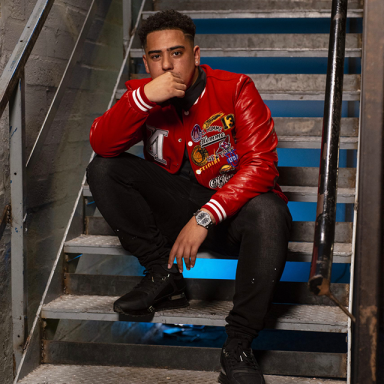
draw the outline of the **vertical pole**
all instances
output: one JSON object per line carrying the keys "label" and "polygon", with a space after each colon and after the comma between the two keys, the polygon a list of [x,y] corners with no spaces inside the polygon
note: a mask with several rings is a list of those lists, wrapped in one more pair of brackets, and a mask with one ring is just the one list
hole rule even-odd
{"label": "vertical pole", "polygon": [[339,155],[340,124],[341,118],[343,83],[346,33],[347,0],[332,0],[332,13],[328,61],[322,137],[318,190],[317,208],[313,252],[309,283],[310,290],[317,295],[325,295],[330,296],[330,283],[333,254],[335,226],[336,213],[337,183]]}
{"label": "vertical pole", "polygon": [[356,322],[352,328],[352,358],[351,383],[356,384],[379,384],[384,383],[384,230],[384,31],[383,27],[384,13],[384,2],[380,0],[364,0],[363,40],[361,116],[360,149],[359,194],[356,241],[356,254],[354,284],[354,296],[353,311],[356,317]]}
{"label": "vertical pole", "polygon": [[24,343],[26,339],[27,330],[25,280],[26,276],[25,271],[25,256],[24,237],[25,227],[24,223],[25,217],[25,204],[24,193],[25,181],[24,172],[25,166],[24,155],[25,125],[25,94],[24,73],[18,83],[10,100],[9,105],[10,116],[9,120],[10,128],[10,171],[11,193],[12,216],[11,229],[11,268],[12,302],[13,336],[14,366],[15,373],[22,357]]}

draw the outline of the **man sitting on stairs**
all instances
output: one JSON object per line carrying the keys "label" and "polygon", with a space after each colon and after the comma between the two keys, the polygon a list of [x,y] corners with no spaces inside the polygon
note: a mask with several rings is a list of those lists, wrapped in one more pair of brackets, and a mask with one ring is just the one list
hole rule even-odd
{"label": "man sitting on stairs", "polygon": [[[188,307],[183,276],[183,259],[187,270],[194,267],[198,250],[202,248],[221,253],[226,256],[238,256],[233,308],[226,318],[226,332],[228,337],[222,349],[220,383],[264,383],[264,379],[251,349],[251,343],[262,328],[277,284],[285,266],[289,234],[292,219],[286,204],[287,200],[277,184],[277,139],[271,114],[248,76],[212,69],[206,65],[200,65],[200,48],[194,45],[195,25],[189,17],[172,10],[156,13],[144,22],[139,34],[144,51],[143,60],[150,79],[131,80],[126,83],[127,91],[116,104],[93,123],[90,134],[90,142],[97,155],[87,168],[87,180],[99,210],[119,238],[123,247],[137,258],[146,269],[144,279],[133,289],[114,303],[115,312],[136,316],[147,315],[159,310]],[[144,141],[144,159],[125,152],[139,141]]]}

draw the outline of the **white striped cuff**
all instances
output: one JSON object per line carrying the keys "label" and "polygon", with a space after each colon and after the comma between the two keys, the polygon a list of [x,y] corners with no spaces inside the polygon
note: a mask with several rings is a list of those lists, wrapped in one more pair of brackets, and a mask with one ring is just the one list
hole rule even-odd
{"label": "white striped cuff", "polygon": [[149,112],[147,111],[153,108],[153,107],[146,103],[143,99],[142,93],[143,91],[142,87],[140,87],[132,92],[132,96],[135,103],[138,108],[144,112]]}

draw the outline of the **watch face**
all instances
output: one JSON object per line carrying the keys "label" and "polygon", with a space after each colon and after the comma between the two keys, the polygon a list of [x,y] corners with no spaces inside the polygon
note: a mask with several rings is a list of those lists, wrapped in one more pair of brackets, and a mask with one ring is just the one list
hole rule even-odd
{"label": "watch face", "polygon": [[211,222],[211,220],[210,215],[206,212],[199,212],[196,218],[198,224],[204,226],[204,227],[208,226]]}

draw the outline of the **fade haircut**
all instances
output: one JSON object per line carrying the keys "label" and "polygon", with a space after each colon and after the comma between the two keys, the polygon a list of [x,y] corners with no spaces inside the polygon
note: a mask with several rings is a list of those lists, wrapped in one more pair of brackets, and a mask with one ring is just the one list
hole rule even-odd
{"label": "fade haircut", "polygon": [[180,30],[184,33],[185,37],[190,40],[193,48],[196,27],[192,20],[189,16],[182,14],[174,10],[165,10],[154,14],[144,21],[138,32],[139,37],[143,48],[146,48],[147,40],[147,35],[152,32],[166,30]]}

